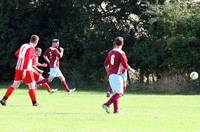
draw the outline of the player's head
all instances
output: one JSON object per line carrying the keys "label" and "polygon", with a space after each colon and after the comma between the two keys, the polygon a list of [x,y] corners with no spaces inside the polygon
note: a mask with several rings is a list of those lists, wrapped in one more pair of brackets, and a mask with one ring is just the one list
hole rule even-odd
{"label": "player's head", "polygon": [[42,49],[38,47],[37,48],[36,46],[35,51],[36,56],[41,56],[42,52]]}
{"label": "player's head", "polygon": [[36,47],[38,43],[39,39],[39,36],[35,35],[32,35],[30,39],[30,42],[33,47]]}
{"label": "player's head", "polygon": [[52,42],[52,47],[57,48],[59,47],[59,39],[53,39]]}
{"label": "player's head", "polygon": [[113,46],[114,44],[114,47],[121,47],[122,48],[124,44],[124,40],[123,37],[118,36],[118,37],[115,38],[113,44],[114,42]]}

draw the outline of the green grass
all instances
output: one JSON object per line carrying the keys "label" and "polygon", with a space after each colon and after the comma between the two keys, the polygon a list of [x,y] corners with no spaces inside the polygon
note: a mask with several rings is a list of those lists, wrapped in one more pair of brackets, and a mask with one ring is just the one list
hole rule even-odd
{"label": "green grass", "polygon": [[[146,95],[128,94],[124,97],[120,99],[120,114],[108,114],[102,110],[101,105],[103,103],[107,100],[103,92],[78,92],[72,95],[68,95],[62,91],[50,96],[45,90],[38,90],[37,95],[40,106],[38,107],[32,107],[30,101],[28,94],[26,89],[18,89],[10,98],[6,107],[0,106],[0,132],[71,132],[79,131],[84,132],[131,132],[135,131],[139,132],[148,131],[146,132],[165,131],[167,132],[172,131],[187,131],[200,131],[200,96],[196,95]],[[5,89],[0,89],[0,95],[4,95]]]}

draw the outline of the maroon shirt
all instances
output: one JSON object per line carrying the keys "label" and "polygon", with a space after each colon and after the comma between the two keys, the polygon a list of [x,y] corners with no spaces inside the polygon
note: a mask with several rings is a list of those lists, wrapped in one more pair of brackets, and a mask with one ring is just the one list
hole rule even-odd
{"label": "maroon shirt", "polygon": [[49,47],[51,48],[49,48],[45,51],[44,55],[47,56],[50,61],[50,68],[59,68],[59,64],[60,56],[59,52],[57,48]]}
{"label": "maroon shirt", "polygon": [[104,63],[105,66],[109,66],[108,71],[108,75],[114,74],[118,74],[121,75],[125,70],[126,68],[127,70],[128,64],[128,60],[125,54],[121,49],[115,49],[117,48],[113,49],[108,53],[108,54]]}

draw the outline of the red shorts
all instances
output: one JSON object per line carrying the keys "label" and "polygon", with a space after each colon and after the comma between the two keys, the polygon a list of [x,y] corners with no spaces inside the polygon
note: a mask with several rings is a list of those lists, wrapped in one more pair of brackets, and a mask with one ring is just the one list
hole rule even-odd
{"label": "red shorts", "polygon": [[34,71],[33,73],[34,75],[34,79],[35,81],[39,81],[40,73],[38,71]]}
{"label": "red shorts", "polygon": [[24,83],[29,84],[27,83],[32,83],[34,80],[34,76],[32,71],[27,71],[26,70],[25,75],[23,79],[23,71],[19,70],[15,70],[15,76],[14,80],[17,81],[24,81]]}

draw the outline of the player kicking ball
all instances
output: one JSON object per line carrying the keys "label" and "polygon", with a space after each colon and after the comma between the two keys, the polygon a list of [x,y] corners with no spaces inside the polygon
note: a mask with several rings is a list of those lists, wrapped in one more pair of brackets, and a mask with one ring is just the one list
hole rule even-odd
{"label": "player kicking ball", "polygon": [[[52,82],[55,77],[58,77],[61,81],[63,88],[69,93],[71,93],[75,92],[76,89],[74,88],[75,89],[70,89],[67,83],[66,82],[65,78],[60,70],[59,65],[60,58],[64,57],[63,56],[64,50],[62,47],[59,47],[60,44],[59,45],[59,40],[57,39],[53,39],[52,42],[52,46],[48,48],[45,52],[43,57],[44,57],[45,61],[46,60],[50,67],[50,73],[49,77],[37,82],[38,85],[45,83],[49,83]],[[60,50],[59,52],[58,47]]]}
{"label": "player kicking ball", "polygon": [[135,71],[128,65],[128,60],[125,53],[122,50],[122,49],[124,45],[124,41],[123,37],[116,37],[114,41],[114,48],[110,51],[109,52],[104,63],[106,71],[107,71],[109,78],[109,83],[111,87],[113,93],[114,93],[112,97],[105,103],[102,106],[104,110],[108,113],[110,113],[110,112],[109,108],[112,103],[114,107],[114,113],[118,113],[119,111],[119,100],[120,96],[122,96],[124,92],[123,87],[124,86],[123,83],[122,73],[126,70],[129,70],[133,72]]}
{"label": "player kicking ball", "polygon": [[[38,59],[41,55],[42,53],[42,49],[38,47],[36,47],[35,50],[35,55],[33,59],[33,68],[34,78],[36,82],[40,80],[44,79],[42,75],[44,71],[38,68],[38,66],[43,67],[47,67],[47,64],[46,63],[40,64],[42,63],[39,63]],[[42,84],[45,89],[51,94],[57,92],[57,89],[51,89],[49,85],[47,84],[49,83],[44,83]],[[37,90],[40,86],[39,84],[37,87]]]}
{"label": "player kicking ball", "polygon": [[29,95],[31,99],[33,107],[34,106],[38,106],[38,104],[36,98],[34,81],[32,69],[32,61],[35,54],[35,47],[37,46],[39,39],[40,38],[36,35],[32,35],[30,39],[30,42],[26,44],[24,44],[17,50],[15,54],[17,58],[18,58],[17,63],[15,70],[15,76],[13,84],[8,88],[5,94],[1,100],[0,101],[1,105],[6,106],[7,102],[7,100],[11,95],[14,91],[16,89],[24,82],[28,87],[29,89]]}

